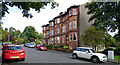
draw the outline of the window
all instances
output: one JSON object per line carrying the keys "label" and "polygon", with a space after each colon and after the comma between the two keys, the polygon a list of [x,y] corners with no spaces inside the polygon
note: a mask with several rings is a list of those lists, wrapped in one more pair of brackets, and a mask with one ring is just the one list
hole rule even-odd
{"label": "window", "polygon": [[52,26],[54,26],[54,23],[52,21]]}
{"label": "window", "polygon": [[60,19],[58,17],[57,22],[58,23],[60,23]]}
{"label": "window", "polygon": [[59,33],[59,28],[57,28],[57,33]]}
{"label": "window", "polygon": [[54,43],[54,39],[52,37],[52,45]]}
{"label": "window", "polygon": [[54,30],[52,30],[52,35],[54,35]]}
{"label": "window", "polygon": [[71,8],[70,10],[70,17],[72,15]]}
{"label": "window", "polygon": [[73,36],[73,40],[76,40],[76,33],[74,33]]}
{"label": "window", "polygon": [[46,33],[44,33],[44,37],[46,37]]}
{"label": "window", "polygon": [[46,30],[46,27],[44,27],[44,30]]}
{"label": "window", "polygon": [[64,27],[63,25],[62,31],[64,32]]}
{"label": "window", "polygon": [[71,25],[69,25],[71,30],[72,26],[72,22],[68,23]]}
{"label": "window", "polygon": [[72,34],[70,34],[70,42],[72,39]]}
{"label": "window", "polygon": [[76,28],[76,21],[73,21],[73,28]]}
{"label": "window", "polygon": [[57,37],[57,42],[60,43],[59,37]]}
{"label": "window", "polygon": [[73,9],[73,15],[76,15],[76,9]]}
{"label": "window", "polygon": [[23,49],[19,46],[8,46],[7,49],[10,50],[20,50]]}
{"label": "window", "polygon": [[64,28],[64,29],[66,33],[66,25]]}
{"label": "window", "polygon": [[64,35],[63,37],[63,40],[62,40],[64,44]]}
{"label": "window", "polygon": [[55,35],[56,33],[56,27],[55,29]]}
{"label": "window", "polygon": [[56,40],[56,36],[55,39],[55,44],[57,41]]}
{"label": "window", "polygon": [[76,48],[77,51],[82,51],[82,48]]}

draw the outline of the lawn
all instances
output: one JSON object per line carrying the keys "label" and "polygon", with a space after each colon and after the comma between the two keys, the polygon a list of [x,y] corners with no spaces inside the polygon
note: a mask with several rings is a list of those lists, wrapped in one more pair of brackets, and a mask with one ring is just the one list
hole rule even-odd
{"label": "lawn", "polygon": [[[118,56],[115,55],[114,58],[114,60],[120,60],[120,55]],[[107,57],[108,59],[108,56]]]}

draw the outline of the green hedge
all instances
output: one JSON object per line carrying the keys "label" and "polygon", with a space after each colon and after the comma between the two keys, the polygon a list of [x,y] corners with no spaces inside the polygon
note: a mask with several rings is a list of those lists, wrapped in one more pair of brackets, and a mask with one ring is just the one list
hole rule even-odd
{"label": "green hedge", "polygon": [[119,47],[114,50],[115,54],[116,55],[120,55],[120,47]]}
{"label": "green hedge", "polygon": [[111,50],[113,50],[113,48],[107,48],[101,53],[105,53],[103,54],[108,55],[108,51]]}

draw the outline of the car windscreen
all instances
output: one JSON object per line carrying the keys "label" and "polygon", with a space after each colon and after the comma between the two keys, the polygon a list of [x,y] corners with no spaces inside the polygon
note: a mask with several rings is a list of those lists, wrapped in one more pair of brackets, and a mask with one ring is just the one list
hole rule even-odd
{"label": "car windscreen", "polygon": [[96,51],[92,49],[89,49],[94,53],[96,53]]}
{"label": "car windscreen", "polygon": [[33,45],[35,44],[31,44],[29,45]]}
{"label": "car windscreen", "polygon": [[38,45],[36,46],[45,47],[42,45]]}
{"label": "car windscreen", "polygon": [[10,50],[22,50],[22,47],[20,46],[8,46],[7,49]]}

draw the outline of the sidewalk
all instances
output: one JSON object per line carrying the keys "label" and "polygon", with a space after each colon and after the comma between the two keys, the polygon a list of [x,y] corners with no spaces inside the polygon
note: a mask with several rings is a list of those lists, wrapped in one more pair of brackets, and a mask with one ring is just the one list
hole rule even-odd
{"label": "sidewalk", "polygon": [[116,63],[120,63],[120,60],[118,60],[108,59],[108,62]]}

